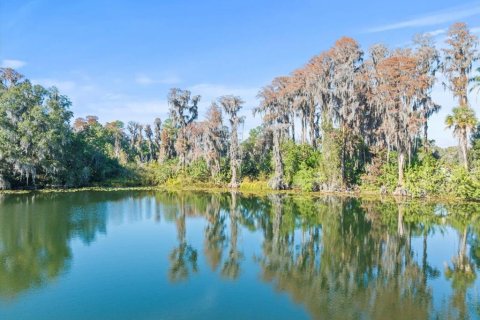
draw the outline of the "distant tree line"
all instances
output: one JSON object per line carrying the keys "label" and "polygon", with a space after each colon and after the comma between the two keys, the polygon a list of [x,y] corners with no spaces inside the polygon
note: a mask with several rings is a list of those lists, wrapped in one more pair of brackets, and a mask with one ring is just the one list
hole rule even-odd
{"label": "distant tree line", "polygon": [[[438,50],[429,34],[415,36],[411,47],[392,49],[380,44],[373,45],[365,55],[356,40],[346,37],[337,40],[331,48],[310,59],[305,65],[286,76],[277,77],[257,94],[260,102],[253,112],[262,116],[262,125],[252,130],[242,142],[239,138],[239,128],[244,120],[240,112],[245,103],[240,96],[226,95],[213,101],[203,120],[198,121],[200,96],[178,88],[171,89],[168,95],[169,115],[166,119],[157,118],[150,124],[112,122],[102,125],[96,116],[75,119],[71,127],[70,101],[54,88],[48,89],[32,84],[15,70],[5,68],[0,70],[0,189],[55,186],[62,187],[93,185],[180,184],[205,183],[232,187],[285,189],[296,188],[312,191],[342,191],[360,189],[394,193],[399,195],[462,194],[468,198],[480,198],[480,145],[476,131],[478,124],[467,93],[480,87],[480,76],[471,74],[478,57],[478,39],[463,22],[450,26],[443,48]],[[444,80],[442,84],[456,99],[457,105],[444,122],[459,140],[458,157],[455,150],[438,148],[429,137],[428,119],[441,108],[430,96],[440,74]]]}

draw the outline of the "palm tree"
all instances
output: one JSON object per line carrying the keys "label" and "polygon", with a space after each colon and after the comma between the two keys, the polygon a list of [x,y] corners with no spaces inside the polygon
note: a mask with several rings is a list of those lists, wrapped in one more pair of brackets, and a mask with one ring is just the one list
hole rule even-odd
{"label": "palm tree", "polygon": [[459,145],[464,166],[468,171],[468,160],[467,156],[468,150],[468,138],[470,134],[475,128],[477,124],[477,120],[474,111],[470,107],[464,106],[453,108],[452,115],[448,115],[445,121],[447,128],[453,128],[454,137],[455,135],[459,140]]}

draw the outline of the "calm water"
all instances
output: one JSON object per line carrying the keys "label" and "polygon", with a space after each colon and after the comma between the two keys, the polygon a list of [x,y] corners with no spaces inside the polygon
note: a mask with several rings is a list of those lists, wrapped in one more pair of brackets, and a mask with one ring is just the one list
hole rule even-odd
{"label": "calm water", "polygon": [[353,199],[321,198],[316,199],[285,196],[256,197],[231,194],[142,192],[78,192],[61,194],[0,196],[0,319],[331,319],[474,319],[480,317],[480,238],[480,205],[452,205],[363,201]]}

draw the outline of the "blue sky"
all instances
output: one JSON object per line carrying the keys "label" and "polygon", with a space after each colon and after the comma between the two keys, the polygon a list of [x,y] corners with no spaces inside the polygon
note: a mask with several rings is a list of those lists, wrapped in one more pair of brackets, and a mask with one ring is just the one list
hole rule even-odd
{"label": "blue sky", "polygon": [[[148,123],[158,116],[165,118],[167,114],[166,96],[170,87],[186,88],[202,96],[201,117],[212,100],[223,94],[241,95],[246,101],[244,112],[247,117],[244,133],[261,122],[251,116],[251,108],[256,105],[255,93],[275,76],[284,75],[307,62],[309,58],[330,47],[335,40],[342,36],[350,36],[358,40],[365,51],[374,43],[384,43],[390,47],[407,46],[415,33],[431,32],[442,47],[446,29],[451,23],[459,21],[467,22],[475,34],[480,35],[480,2],[438,0],[434,1],[323,1],[303,0],[293,1],[231,0],[227,1],[191,0],[165,1],[43,0],[21,1],[0,1],[0,65],[16,68],[34,82],[47,86],[55,85],[72,99],[75,116],[98,115],[102,122],[118,119],[125,121],[132,120]],[[454,105],[450,95],[439,84],[434,90],[433,96],[442,106],[442,111],[430,120],[431,135],[441,147],[456,144],[450,132],[444,129],[444,118]],[[480,101],[472,97],[473,107],[479,112]]]}

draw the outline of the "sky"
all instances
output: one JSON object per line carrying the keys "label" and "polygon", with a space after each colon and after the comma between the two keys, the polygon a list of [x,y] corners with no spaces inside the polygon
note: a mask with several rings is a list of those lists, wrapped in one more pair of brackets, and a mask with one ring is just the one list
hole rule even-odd
{"label": "sky", "polygon": [[[243,113],[247,118],[242,131],[245,136],[250,129],[260,124],[261,118],[252,116],[252,108],[258,104],[256,96],[260,88],[269,83],[274,77],[284,75],[303,65],[313,56],[331,47],[337,38],[347,36],[355,38],[366,53],[372,44],[382,43],[392,48],[410,45],[414,34],[428,32],[434,36],[439,48],[443,47],[447,27],[456,21],[466,22],[475,34],[480,35],[480,1],[442,0],[431,1],[413,0],[393,1],[235,0],[222,1],[166,0],[149,1],[95,0],[70,1],[60,0],[0,0],[0,66],[15,68],[33,82],[49,87],[54,86],[71,98],[74,116],[98,115],[101,122],[116,120],[152,123],[155,117],[166,118],[168,114],[167,94],[171,87],[186,89],[202,96],[200,107],[200,119],[204,116],[207,108],[217,97],[227,94],[240,95],[245,101]],[[444,119],[455,105],[450,93],[444,91],[440,78],[431,95],[443,108],[430,119],[430,135],[441,147],[457,144],[450,131],[445,129]],[[471,103],[479,115],[480,100],[472,95]]]}

